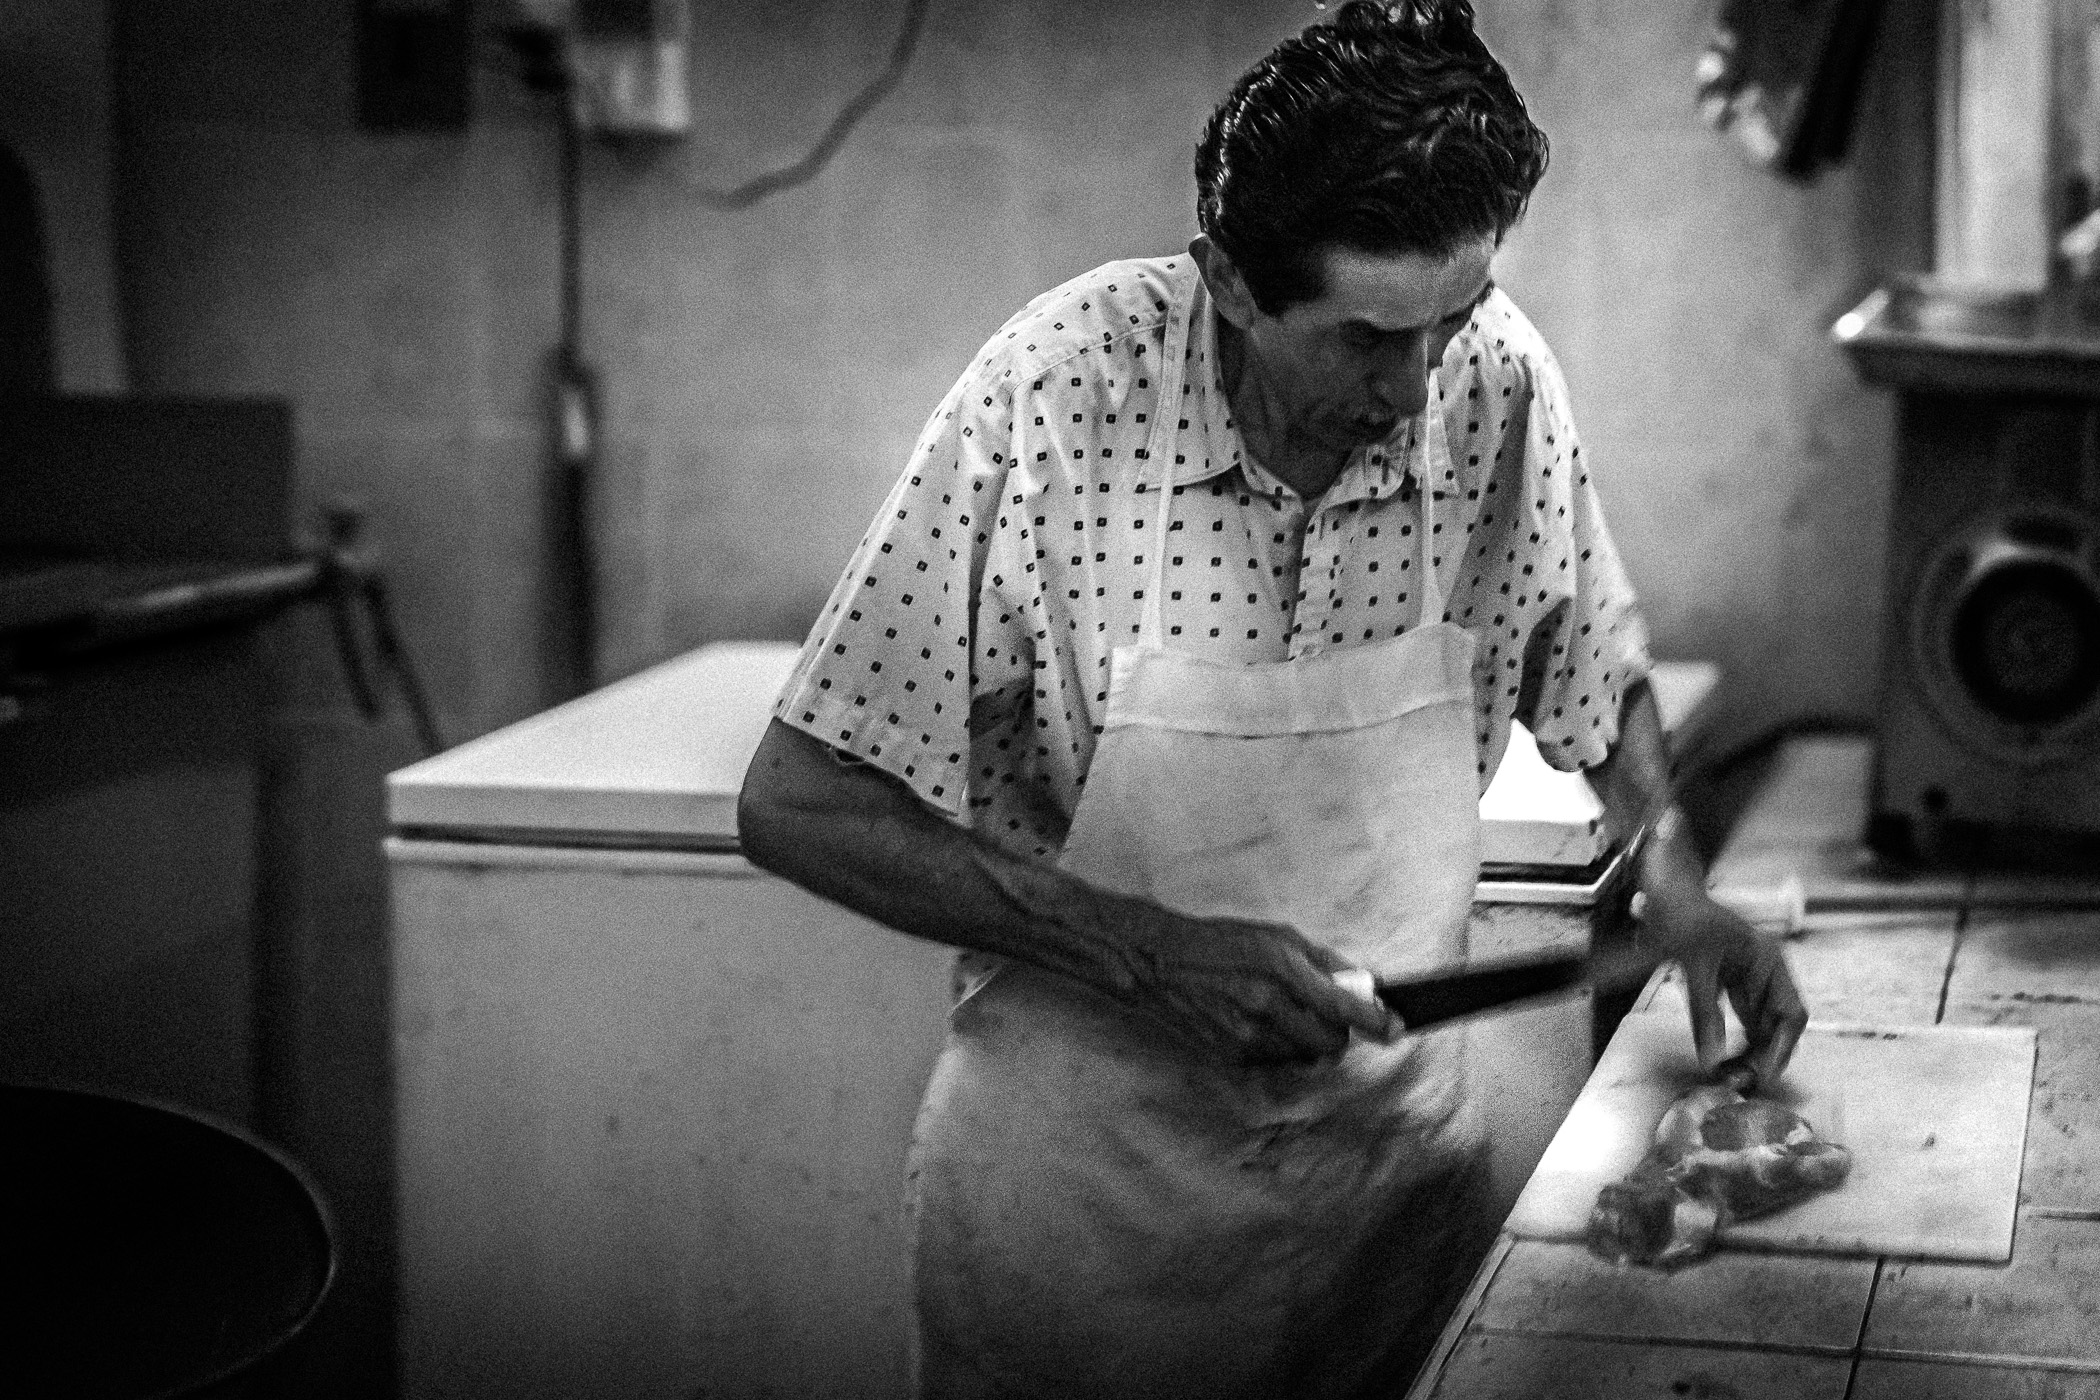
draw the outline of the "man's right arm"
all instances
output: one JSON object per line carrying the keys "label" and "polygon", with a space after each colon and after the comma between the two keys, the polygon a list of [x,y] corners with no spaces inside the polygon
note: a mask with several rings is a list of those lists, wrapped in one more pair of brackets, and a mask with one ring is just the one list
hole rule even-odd
{"label": "man's right arm", "polygon": [[757,865],[904,933],[1036,965],[1087,984],[1136,1009],[1151,1011],[1223,1060],[1250,1063],[1317,1058],[1340,1053],[1352,1027],[1378,1037],[1394,1027],[1383,1008],[1340,989],[1331,976],[1347,963],[1286,926],[1238,920],[1189,918],[1147,901],[1101,890],[1053,866],[1019,858],[929,809],[899,781],[871,765],[850,761],[800,729],[773,720],[746,775],[737,810],[744,853]]}

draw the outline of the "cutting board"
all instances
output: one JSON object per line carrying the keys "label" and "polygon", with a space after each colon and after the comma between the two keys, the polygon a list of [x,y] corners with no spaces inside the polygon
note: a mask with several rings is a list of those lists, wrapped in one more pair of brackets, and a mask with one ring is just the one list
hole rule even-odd
{"label": "cutting board", "polygon": [[[1721,1234],[1724,1246],[1792,1252],[1905,1256],[2000,1263],[2010,1259],[2035,1055],[2035,1031],[2024,1027],[1873,1026],[1811,1023],[1801,1039],[1777,1094],[1824,1137],[1852,1149],[1853,1169],[1843,1186],[1769,1217],[1730,1226]],[[1599,1189],[1637,1165],[1667,1104],[1700,1082],[1680,983],[1672,979],[1650,987],[1638,1010],[1624,1019],[1514,1207],[1506,1228],[1523,1239],[1579,1240]]]}

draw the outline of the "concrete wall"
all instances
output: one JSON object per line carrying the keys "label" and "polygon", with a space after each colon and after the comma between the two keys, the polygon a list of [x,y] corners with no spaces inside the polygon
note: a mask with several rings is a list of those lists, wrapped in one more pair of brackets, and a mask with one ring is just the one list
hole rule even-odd
{"label": "concrete wall", "polygon": [[1739,159],[1733,142],[1698,125],[1689,109],[1690,79],[1712,8],[1634,0],[1485,4],[1492,40],[1555,141],[1554,162],[1500,274],[1559,352],[1618,542],[1645,602],[1659,655],[1717,660],[1726,669],[1713,735],[1722,748],[1794,716],[1862,717],[1870,712],[1876,681],[1884,521],[1891,473],[1893,403],[1861,385],[1828,338],[1830,323],[1891,272],[1924,270],[1931,251],[1932,5],[1889,4],[1849,163],[1806,187],[1784,183]]}
{"label": "concrete wall", "polygon": [[[902,3],[746,6],[701,0],[695,13],[695,134],[655,153],[586,152],[585,345],[605,375],[608,424],[599,533],[608,617],[601,672],[616,675],[713,638],[799,635],[948,382],[1005,315],[1034,292],[1110,256],[1177,248],[1192,230],[1188,150],[1209,103],[1245,63],[1317,12],[1284,0],[1061,4],[937,0],[911,72],[815,182],[739,212],[712,209],[696,192],[794,161],[888,51]],[[555,334],[555,152],[550,121],[491,45],[478,78],[476,124],[465,134],[381,137],[355,129],[350,5],[119,2],[120,230],[130,356],[140,388],[288,394],[299,409],[304,496],[359,495],[375,509],[411,635],[455,735],[528,714],[560,693],[542,523],[541,367]],[[1617,529],[1665,654],[1712,656],[1731,669],[1728,731],[1791,713],[1866,710],[1890,413],[1826,345],[1828,323],[1891,263],[1914,262],[1927,232],[1905,174],[1927,154],[1917,110],[1871,98],[1866,161],[1801,190],[1752,169],[1691,115],[1691,75],[1709,9],[1649,0],[1496,0],[1482,21],[1556,139],[1556,159],[1502,275],[1562,351]],[[326,704],[335,680],[317,664],[310,698]]]}

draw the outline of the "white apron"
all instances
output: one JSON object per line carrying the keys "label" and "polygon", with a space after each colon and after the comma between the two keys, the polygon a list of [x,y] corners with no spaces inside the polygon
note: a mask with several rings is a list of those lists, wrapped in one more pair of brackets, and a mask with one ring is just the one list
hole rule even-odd
{"label": "white apron", "polygon": [[[1463,1240],[1479,1238],[1482,1146],[1462,1093],[1461,1035],[1407,1036],[1388,1046],[1356,1037],[1338,1063],[1255,1069],[1218,1065],[1170,1027],[1061,975],[1010,962],[960,1001],[920,1112],[911,1161],[918,1382],[924,1396],[1318,1396],[1352,1394],[1443,1291]],[[1164,648],[1159,614],[1173,467],[1164,411],[1149,453],[1166,466],[1140,641],[1113,652],[1105,724],[1061,861],[1073,875],[1183,912],[1282,921],[1383,977],[1460,960],[1479,858],[1470,635],[1447,621],[1431,567],[1430,488],[1446,467],[1442,415],[1432,399],[1412,462],[1422,499],[1422,625],[1388,641],[1254,666],[1212,664]],[[1179,401],[1189,318],[1169,321],[1161,403]]]}

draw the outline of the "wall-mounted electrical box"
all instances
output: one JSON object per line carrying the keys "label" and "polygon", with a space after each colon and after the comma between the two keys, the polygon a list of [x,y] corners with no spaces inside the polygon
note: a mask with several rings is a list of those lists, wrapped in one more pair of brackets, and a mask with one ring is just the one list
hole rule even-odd
{"label": "wall-mounted electrical box", "polygon": [[617,136],[683,136],[691,127],[691,111],[688,95],[688,57],[691,24],[688,0],[575,0],[567,50],[577,121],[584,131]]}

